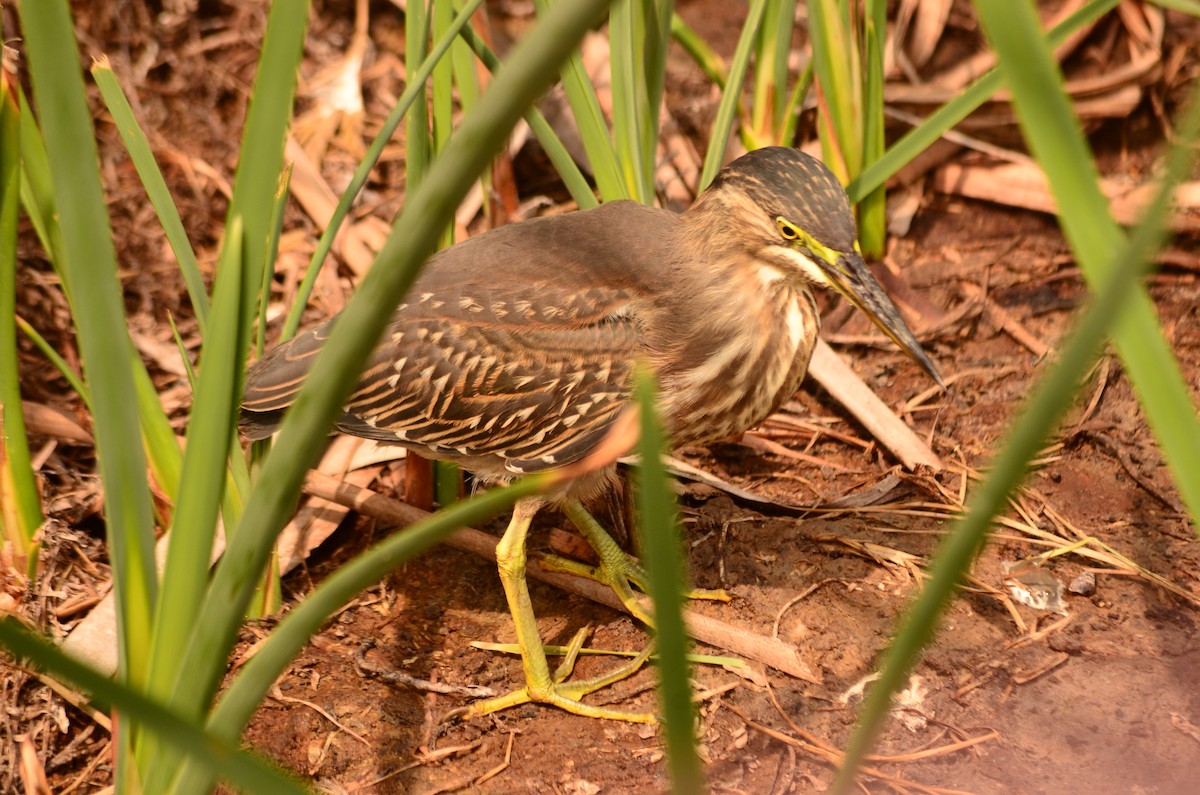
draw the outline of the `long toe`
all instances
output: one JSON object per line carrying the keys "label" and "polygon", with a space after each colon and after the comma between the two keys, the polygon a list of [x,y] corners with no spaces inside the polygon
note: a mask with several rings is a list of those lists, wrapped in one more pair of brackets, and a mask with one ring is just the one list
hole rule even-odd
{"label": "long toe", "polygon": [[586,704],[581,700],[586,696],[630,677],[640,670],[653,653],[655,646],[652,641],[639,655],[607,672],[592,678],[570,681],[538,682],[527,676],[526,686],[505,695],[476,702],[466,707],[455,710],[448,715],[446,719],[469,719],[495,713],[521,704],[536,703],[556,707],[580,716],[638,723],[657,723],[655,716],[650,713],[634,712]]}

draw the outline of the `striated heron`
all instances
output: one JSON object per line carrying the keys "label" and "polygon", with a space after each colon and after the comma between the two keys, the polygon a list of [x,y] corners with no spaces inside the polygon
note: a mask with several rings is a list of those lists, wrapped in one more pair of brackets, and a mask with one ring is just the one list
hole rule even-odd
{"label": "striated heron", "polygon": [[[938,373],[858,253],[853,217],[843,188],[822,162],[795,149],[772,147],[751,152],[728,165],[683,215],[626,201],[502,227],[434,255],[388,325],[336,427],[343,432],[405,447],[425,456],[455,462],[491,482],[578,462],[596,447],[631,400],[631,374],[637,360],[649,363],[659,377],[662,419],[674,445],[703,444],[741,433],[759,423],[794,394],[804,374],[820,327],[813,287],[830,288],[848,298],[940,383]],[[611,586],[635,615],[645,619],[630,585],[643,586],[643,574],[582,506],[609,486],[612,469],[583,477],[551,498],[519,502],[497,550],[500,575],[518,634],[526,686],[506,696],[472,705],[465,714],[480,715],[529,701],[559,706],[578,715],[648,721],[651,716],[586,705],[581,697],[638,669],[646,654],[597,680],[565,682],[566,672],[550,673],[525,580],[526,538],[532,518],[547,501],[562,509],[597,551],[601,562],[593,575]],[[242,427],[249,439],[264,438],[276,430],[330,329],[329,322],[283,343],[251,367],[244,397]]]}

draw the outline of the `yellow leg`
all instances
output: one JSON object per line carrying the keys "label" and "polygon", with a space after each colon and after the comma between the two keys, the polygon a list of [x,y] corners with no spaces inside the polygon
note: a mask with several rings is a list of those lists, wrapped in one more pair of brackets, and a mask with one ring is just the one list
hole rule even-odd
{"label": "yellow leg", "polygon": [[[548,568],[583,576],[609,586],[631,614],[648,625],[653,626],[652,617],[645,611],[633,590],[633,585],[644,592],[648,590],[646,573],[639,563],[626,554],[581,503],[573,500],[565,503],[562,510],[590,544],[600,559],[600,565],[593,567],[556,556],[547,556],[540,561]],[[690,598],[730,601],[730,597],[724,590],[693,589],[686,595]]]}
{"label": "yellow leg", "polygon": [[532,702],[552,705],[581,716],[636,722],[652,723],[656,720],[649,714],[628,712],[583,704],[580,700],[583,696],[633,674],[643,665],[650,655],[650,649],[606,675],[581,682],[561,682],[570,671],[561,669],[552,678],[538,630],[526,579],[526,539],[531,522],[541,504],[538,500],[526,500],[517,503],[511,521],[496,550],[499,572],[515,627],[526,680],[525,687],[503,696],[478,702],[453,713],[450,717],[471,718],[493,713],[505,708]]}

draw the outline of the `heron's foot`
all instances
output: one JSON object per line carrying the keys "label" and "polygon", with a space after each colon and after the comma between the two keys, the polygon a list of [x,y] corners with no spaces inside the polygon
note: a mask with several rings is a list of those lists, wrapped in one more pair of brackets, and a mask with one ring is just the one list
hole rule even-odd
{"label": "heron's foot", "polygon": [[[653,620],[634,588],[644,593],[648,592],[648,576],[641,564],[615,545],[612,549],[606,548],[605,554],[598,565],[591,565],[555,555],[544,555],[538,559],[544,568],[587,578],[610,587],[630,613],[649,626],[653,626]],[[695,588],[685,593],[686,598],[729,602],[732,597],[722,589],[703,589]]]}
{"label": "heron's foot", "polygon": [[638,723],[656,723],[656,718],[652,714],[626,711],[586,704],[581,701],[584,696],[632,676],[640,670],[653,652],[654,644],[650,644],[638,656],[602,675],[584,680],[569,682],[565,681],[570,675],[590,629],[584,628],[577,633],[568,647],[563,663],[556,669],[552,678],[546,681],[527,665],[523,665],[526,676],[526,686],[505,695],[480,701],[449,713],[446,719],[467,719],[484,716],[512,707],[530,703],[537,703],[557,707],[580,716]]}
{"label": "heron's foot", "polygon": [[644,602],[635,591],[635,587],[643,593],[648,592],[648,578],[642,566],[619,548],[603,557],[598,565],[591,565],[554,555],[543,556],[538,560],[545,569],[563,572],[589,579],[610,587],[629,613],[648,626],[653,626],[653,619]]}

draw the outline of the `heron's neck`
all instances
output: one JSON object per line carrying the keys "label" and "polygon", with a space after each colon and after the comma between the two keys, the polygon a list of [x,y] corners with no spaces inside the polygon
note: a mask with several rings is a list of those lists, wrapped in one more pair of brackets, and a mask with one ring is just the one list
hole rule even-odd
{"label": "heron's neck", "polygon": [[776,268],[756,260],[750,252],[732,249],[718,250],[696,251],[677,273],[674,297],[681,309],[675,317],[672,338],[681,342],[670,359],[670,368],[660,372],[666,394],[674,395],[666,413],[679,443],[698,443],[734,435],[756,425],[795,393],[807,366],[819,329],[819,318],[811,291],[802,280],[785,276]]}

